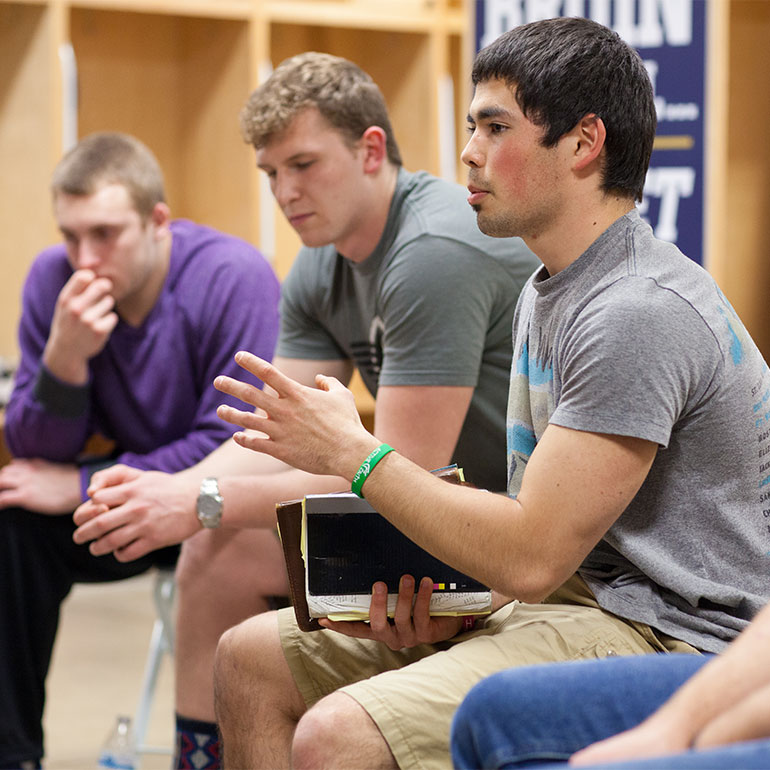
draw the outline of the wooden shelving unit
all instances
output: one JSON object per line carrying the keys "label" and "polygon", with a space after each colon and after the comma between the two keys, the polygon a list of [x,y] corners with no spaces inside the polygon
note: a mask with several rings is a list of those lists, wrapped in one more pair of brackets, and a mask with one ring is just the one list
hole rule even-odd
{"label": "wooden shelving unit", "polygon": [[[277,212],[256,171],[252,152],[239,138],[237,115],[249,93],[282,59],[305,50],[321,50],[351,58],[372,74],[384,91],[407,167],[449,176],[462,176],[458,155],[464,139],[464,118],[470,94],[467,80],[472,52],[472,0],[96,0],[0,0],[0,215],[2,282],[0,286],[0,356],[16,356],[15,332],[22,281],[35,252],[58,238],[50,213],[48,186],[51,171],[73,131],[67,108],[77,91],[76,130],[78,137],[95,130],[118,129],[135,133],[152,147],[164,167],[173,214],[205,222],[253,241],[273,258],[278,274],[285,275],[299,243]],[[709,44],[711,75],[709,139],[706,261],[765,353],[770,358],[770,307],[763,297],[770,275],[762,218],[770,190],[770,146],[763,137],[770,113],[770,92],[763,79],[770,66],[770,3],[751,0],[709,0],[716,18]],[[74,62],[76,79],[66,77]]]}
{"label": "wooden shelving unit", "polygon": [[[164,170],[172,213],[231,232],[256,244],[272,259],[279,276],[285,276],[300,242],[278,211],[256,169],[252,152],[239,137],[238,114],[248,95],[281,60],[308,49],[349,57],[370,72],[383,90],[406,165],[453,177],[457,172],[457,142],[469,93],[460,73],[467,72],[471,49],[467,2],[459,0],[222,0],[0,0],[0,162],[5,172],[0,176],[0,258],[4,279],[0,288],[0,355],[15,359],[21,285],[35,253],[57,239],[48,192],[50,173],[70,140],[98,130],[120,130],[135,134],[154,150]],[[353,383],[362,416],[371,420],[373,401],[359,381]]]}
{"label": "wooden shelving unit", "polygon": [[0,178],[0,263],[3,267],[0,309],[0,355],[14,357],[20,288],[32,257],[42,248],[58,238],[50,212],[48,182],[74,124],[78,138],[96,130],[121,130],[136,134],[155,151],[164,169],[172,212],[245,237],[270,254],[280,276],[286,273],[299,242],[285,224],[259,181],[252,152],[240,139],[237,117],[249,93],[282,59],[306,50],[321,50],[351,58],[372,74],[384,91],[407,166],[450,175],[457,172],[445,160],[455,158],[458,133],[446,132],[445,124],[465,111],[468,87],[460,80],[470,58],[468,7],[460,0],[223,0],[0,0],[0,160],[4,171]]}

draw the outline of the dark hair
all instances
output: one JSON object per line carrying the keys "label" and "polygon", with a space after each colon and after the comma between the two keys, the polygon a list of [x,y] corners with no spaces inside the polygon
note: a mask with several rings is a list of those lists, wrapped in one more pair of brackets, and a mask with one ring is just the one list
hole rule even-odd
{"label": "dark hair", "polygon": [[601,118],[606,128],[602,189],[641,199],[656,128],[656,116],[652,85],[639,54],[607,27],[584,18],[554,18],[519,26],[505,33],[477,54],[472,71],[472,84],[499,78],[515,90],[515,98],[524,115],[544,130],[543,146],[552,147],[585,116],[592,113]]}
{"label": "dark hair", "polygon": [[343,135],[350,146],[358,141],[369,126],[378,126],[385,132],[387,157],[392,165],[402,166],[400,152],[394,136],[383,95],[370,76],[354,63],[343,58],[316,52],[305,52],[282,62],[264,83],[251,94],[240,115],[241,132],[246,142],[258,149],[264,146],[274,135],[284,131],[300,111],[312,107],[317,108],[322,116]]}
{"label": "dark hair", "polygon": [[61,193],[73,195],[91,195],[104,185],[117,184],[124,186],[128,192],[136,210],[144,220],[149,217],[157,203],[165,201],[163,175],[155,156],[142,142],[130,135],[114,132],[99,132],[85,137],[64,155],[54,170],[51,188],[54,195]]}

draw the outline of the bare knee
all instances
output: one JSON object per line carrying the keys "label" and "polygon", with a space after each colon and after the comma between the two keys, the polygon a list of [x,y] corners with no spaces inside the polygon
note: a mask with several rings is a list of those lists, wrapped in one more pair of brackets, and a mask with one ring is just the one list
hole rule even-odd
{"label": "bare knee", "polygon": [[271,705],[285,711],[298,709],[297,716],[304,711],[304,704],[297,691],[283,653],[278,632],[277,612],[268,612],[253,617],[231,628],[222,635],[217,646],[214,668],[215,702],[218,720],[225,719],[232,710],[241,710],[246,703],[252,708]]}
{"label": "bare knee", "polygon": [[209,597],[218,604],[243,603],[248,607],[255,596],[286,595],[288,590],[282,553],[277,539],[272,532],[265,530],[203,530],[183,543],[176,571],[180,600],[189,595],[192,601],[200,601],[200,596]]}
{"label": "bare knee", "polygon": [[242,622],[223,633],[217,646],[215,661],[215,688],[228,698],[242,689],[250,689],[264,680],[263,664],[275,656],[274,648],[277,644],[280,653],[275,613],[263,613]]}
{"label": "bare knee", "polygon": [[278,631],[277,612],[262,613],[241,623],[224,633],[217,648],[214,670],[215,711],[221,734],[224,754],[224,767],[278,767],[287,765],[292,734],[297,721],[305,709],[304,702],[296,686],[283,654]]}
{"label": "bare knee", "polygon": [[385,768],[396,767],[391,753],[377,726],[365,710],[352,698],[344,693],[334,693],[321,700],[302,716],[295,731],[292,746],[292,767],[298,770],[305,768],[351,768],[365,766],[369,768]]}
{"label": "bare knee", "polygon": [[205,530],[183,542],[177,563],[175,576],[178,591],[181,597],[188,595],[194,595],[208,584],[205,578],[210,577],[212,557],[215,557],[218,549],[212,532]]}

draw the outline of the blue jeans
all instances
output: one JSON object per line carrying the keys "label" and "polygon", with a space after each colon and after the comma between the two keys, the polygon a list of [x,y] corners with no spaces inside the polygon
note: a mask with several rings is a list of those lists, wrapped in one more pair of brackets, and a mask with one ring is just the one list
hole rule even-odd
{"label": "blue jeans", "polygon": [[[678,654],[653,654],[508,669],[485,679],[472,689],[457,711],[452,726],[451,745],[454,764],[458,770],[476,770],[480,768],[563,767],[574,752],[598,740],[609,737],[638,724],[665,701],[682,684],[709,660],[709,656]],[[705,752],[686,752],[678,756],[602,765],[602,770],[676,770],[688,768],[700,770],[770,769],[770,739],[728,746]]]}

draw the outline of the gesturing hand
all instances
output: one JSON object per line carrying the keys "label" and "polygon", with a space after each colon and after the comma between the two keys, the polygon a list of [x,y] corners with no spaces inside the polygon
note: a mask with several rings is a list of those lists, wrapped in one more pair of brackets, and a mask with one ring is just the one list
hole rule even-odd
{"label": "gesturing hand", "polygon": [[316,378],[317,388],[309,388],[287,377],[269,363],[249,353],[241,351],[235,355],[236,362],[270,387],[262,390],[230,377],[220,376],[213,382],[216,388],[255,407],[257,411],[243,411],[222,404],[218,409],[219,418],[249,431],[235,433],[233,439],[243,447],[268,454],[293,466],[312,473],[338,475],[351,479],[357,470],[361,460],[380,443],[365,430],[360,420],[352,393],[336,379],[319,374]]}

